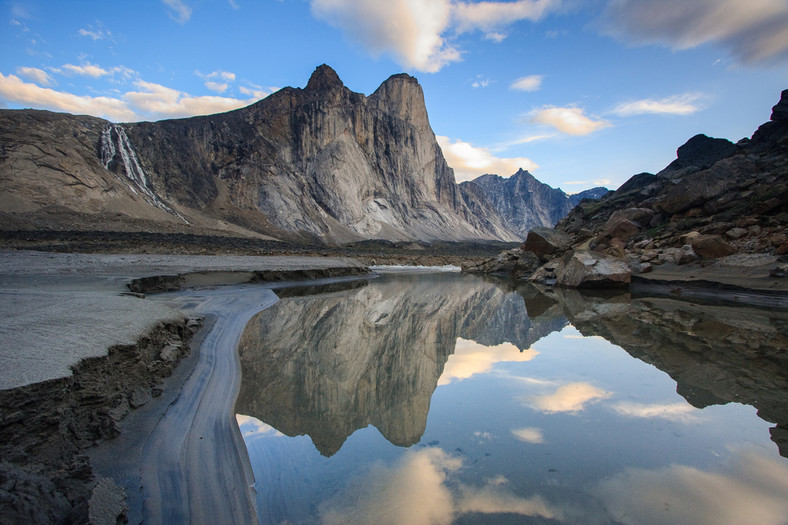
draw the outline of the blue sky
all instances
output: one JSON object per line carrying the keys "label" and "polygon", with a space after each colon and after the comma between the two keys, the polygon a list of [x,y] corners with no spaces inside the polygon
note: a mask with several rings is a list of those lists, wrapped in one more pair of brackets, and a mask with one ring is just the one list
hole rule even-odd
{"label": "blue sky", "polygon": [[399,0],[142,0],[131,2],[37,0],[0,2],[0,108],[28,107],[95,115],[115,121],[157,120],[218,112],[245,106],[284,86],[303,87],[316,66],[325,63],[333,67],[349,89],[369,95],[390,75],[405,71],[417,77],[424,89],[430,123],[459,182],[489,172],[508,177],[522,166],[540,180],[571,193],[602,184],[614,189],[639,171],[658,172],[674,158],[676,148],[698,132],[735,141],[750,135],[768,117],[782,90],[788,88],[788,0],[521,0],[517,1]]}

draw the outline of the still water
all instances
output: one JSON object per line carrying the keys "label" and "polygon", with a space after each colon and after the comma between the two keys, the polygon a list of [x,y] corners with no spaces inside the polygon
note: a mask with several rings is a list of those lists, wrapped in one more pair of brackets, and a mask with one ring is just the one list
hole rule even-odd
{"label": "still water", "polygon": [[603,297],[562,290],[518,287],[467,275],[447,274],[385,275],[377,279],[330,287],[280,290],[280,302],[251,319],[241,338],[242,385],[235,412],[254,470],[260,523],[420,523],[788,524],[788,347],[788,313],[740,307],[695,304],[662,298],[631,298],[629,293]]}

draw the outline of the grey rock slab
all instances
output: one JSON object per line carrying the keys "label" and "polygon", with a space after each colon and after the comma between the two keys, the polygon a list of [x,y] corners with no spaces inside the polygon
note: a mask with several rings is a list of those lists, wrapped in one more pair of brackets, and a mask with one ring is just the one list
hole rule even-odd
{"label": "grey rock slab", "polygon": [[106,356],[109,348],[116,345],[132,345],[160,322],[181,319],[182,314],[164,305],[129,296],[120,296],[105,292],[65,291],[2,290],[0,296],[0,390],[8,389],[48,380],[71,376],[71,366],[86,358]]}

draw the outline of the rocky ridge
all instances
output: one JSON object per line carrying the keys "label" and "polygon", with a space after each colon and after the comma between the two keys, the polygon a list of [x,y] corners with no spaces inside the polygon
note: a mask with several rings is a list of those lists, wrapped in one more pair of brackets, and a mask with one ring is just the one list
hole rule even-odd
{"label": "rocky ridge", "polygon": [[677,159],[658,174],[642,173],[634,176],[619,188],[596,201],[582,202],[557,224],[555,230],[536,228],[530,231],[524,245],[483,263],[464,267],[468,272],[506,272],[518,277],[570,287],[628,286],[633,275],[664,272],[674,278],[692,279],[697,274],[732,282],[748,273],[765,278],[762,285],[773,289],[786,290],[788,243],[788,93],[786,89],[772,112],[770,121],[760,126],[753,136],[735,143],[698,134],[677,150]]}
{"label": "rocky ridge", "polygon": [[393,75],[369,96],[349,91],[332,68],[322,65],[315,70],[305,88],[285,88],[246,108],[220,114],[165,121],[116,124],[96,118],[30,110],[0,112],[0,174],[3,229],[45,229],[71,223],[73,218],[93,224],[112,224],[114,229],[140,228],[166,232],[228,233],[242,236],[306,242],[321,241],[339,243],[374,238],[392,240],[518,240],[492,209],[467,207],[430,127],[421,87],[416,79],[406,74]]}
{"label": "rocky ridge", "polygon": [[553,226],[569,212],[574,206],[566,194],[560,189],[556,189],[537,180],[528,171],[520,169],[517,173],[507,178],[496,175],[483,175],[471,181],[462,182],[459,186],[463,199],[473,209],[493,208],[501,215],[506,226],[524,240],[529,230],[537,226]]}

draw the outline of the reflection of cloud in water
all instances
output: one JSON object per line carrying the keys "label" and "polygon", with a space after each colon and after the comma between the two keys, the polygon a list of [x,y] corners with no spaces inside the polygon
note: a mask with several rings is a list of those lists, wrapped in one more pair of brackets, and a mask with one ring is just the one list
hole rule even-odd
{"label": "reflection of cloud in water", "polygon": [[284,436],[281,433],[272,427],[251,416],[239,414],[236,414],[236,420],[239,427],[244,438],[251,436],[261,436],[266,435],[270,437]]}
{"label": "reflection of cloud in water", "polygon": [[501,476],[493,478],[482,488],[459,485],[457,490],[451,490],[449,483],[462,466],[462,460],[451,456],[439,448],[428,448],[413,452],[407,452],[396,466],[389,467],[377,462],[364,477],[351,483],[349,490],[323,505],[321,509],[322,522],[327,524],[366,523],[415,525],[424,524],[447,524],[462,513],[514,513],[526,516],[540,516],[546,518],[556,518],[556,513],[540,497],[522,498],[505,489],[506,479]]}
{"label": "reflection of cloud in water", "polygon": [[700,410],[686,403],[658,404],[644,404],[629,402],[622,402],[612,406],[616,412],[623,416],[643,418],[655,418],[688,423],[696,421],[700,415]]}
{"label": "reflection of cloud in water", "polygon": [[526,362],[531,360],[539,353],[532,349],[521,351],[514,345],[510,343],[505,343],[495,346],[484,346],[474,341],[457,338],[454,352],[447,360],[437,385],[446,385],[455,380],[463,380],[477,374],[485,373],[491,370],[493,366],[499,362]]}
{"label": "reflection of cloud in water", "polygon": [[737,451],[732,461],[721,473],[705,472],[689,466],[675,465],[653,470],[629,468],[601,483],[597,491],[610,513],[617,521],[626,524],[665,524],[686,523],[715,525],[742,524],[776,525],[788,523],[788,464],[785,460],[768,458],[754,450]]}
{"label": "reflection of cloud in water", "polygon": [[553,394],[539,396],[535,396],[530,399],[531,405],[536,409],[546,413],[567,412],[575,412],[582,411],[588,403],[609,397],[611,393],[598,388],[586,382],[576,382],[559,387]]}
{"label": "reflection of cloud in water", "polygon": [[523,428],[517,429],[512,429],[512,433],[518,440],[530,443],[536,444],[540,444],[544,443],[544,438],[541,429],[534,427],[527,427]]}

